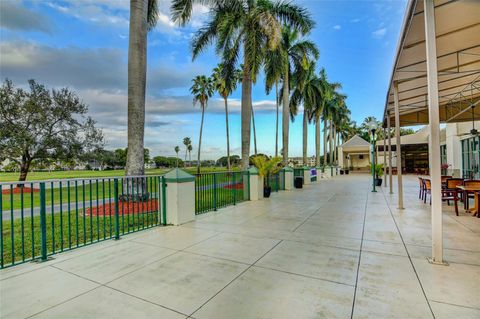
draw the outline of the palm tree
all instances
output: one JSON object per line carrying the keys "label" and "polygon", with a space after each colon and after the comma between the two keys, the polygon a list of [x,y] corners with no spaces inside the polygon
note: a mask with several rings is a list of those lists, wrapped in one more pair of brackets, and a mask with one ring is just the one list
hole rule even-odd
{"label": "palm tree", "polygon": [[278,139],[279,117],[279,96],[278,85],[281,80],[284,68],[283,67],[286,63],[286,57],[283,50],[279,46],[275,49],[269,51],[266,57],[264,66],[265,72],[265,89],[267,94],[269,94],[273,86],[275,86],[276,117],[275,132],[275,157],[278,157]]}
{"label": "palm tree", "polygon": [[179,146],[175,146],[174,151],[175,149],[176,155],[176,166],[178,169],[178,156],[180,149],[180,147]]}
{"label": "palm tree", "polygon": [[183,138],[183,143],[185,146],[186,147],[185,152],[185,162],[187,161],[187,157],[188,145],[192,144],[191,143],[191,141],[190,137],[187,137]]}
{"label": "palm tree", "polygon": [[305,68],[303,67],[296,69],[292,76],[293,92],[290,101],[290,110],[297,110],[300,105],[303,104],[303,160],[304,166],[307,162],[307,147],[308,143],[307,139],[308,135],[308,124],[312,119],[313,112],[318,104],[320,104],[322,98],[321,85],[321,81],[315,73],[315,68],[316,66],[314,61],[309,61],[305,64]]}
{"label": "palm tree", "polygon": [[335,112],[332,113],[331,125],[333,128],[332,133],[332,140],[333,146],[332,150],[333,150],[331,157],[334,164],[337,162],[337,128],[342,125],[342,122],[349,119],[350,112],[346,106],[345,103],[346,96],[335,91],[333,100],[335,105]]}
{"label": "palm tree", "polygon": [[212,76],[214,84],[215,89],[224,100],[226,121],[226,128],[227,150],[227,167],[229,171],[231,169],[230,156],[229,130],[228,107],[228,98],[232,92],[236,89],[239,77],[238,76],[240,71],[237,71],[231,74],[230,74],[233,78],[228,79],[224,78],[223,69],[223,64],[219,64],[216,68],[214,68]]}
{"label": "palm tree", "polygon": [[209,19],[193,38],[192,44],[193,58],[195,59],[204,49],[215,41],[215,46],[217,54],[221,55],[224,66],[224,78],[229,79],[239,63],[240,53],[243,53],[243,67],[241,111],[242,165],[245,168],[249,166],[249,156],[251,132],[252,84],[255,80],[263,63],[267,49],[273,49],[279,45],[282,23],[298,30],[303,33],[309,32],[315,23],[304,8],[289,2],[265,0],[260,1],[250,0],[233,0],[225,1],[203,0],[173,0],[171,9],[173,20],[183,25],[190,19],[194,2],[211,6]]}
{"label": "palm tree", "polygon": [[135,175],[138,176],[144,174],[144,139],[145,117],[146,66],[147,56],[147,32],[153,29],[156,25],[158,14],[157,0],[130,0],[130,7],[129,43],[128,60],[128,150],[125,170],[127,176]]}
{"label": "palm tree", "polygon": [[208,100],[213,94],[214,90],[213,86],[213,82],[210,78],[203,75],[198,75],[192,80],[193,84],[190,90],[193,96],[194,106],[197,102],[201,104],[202,111],[201,124],[200,128],[199,141],[198,151],[197,166],[197,173],[200,173],[200,159],[201,149],[202,135],[204,119],[205,108],[207,107]]}
{"label": "palm tree", "polygon": [[[328,158],[327,145],[329,146],[330,159],[329,163],[331,164],[332,154],[331,135],[333,134],[333,127],[331,123],[331,119],[335,110],[336,105],[334,99],[335,94],[336,90],[341,89],[341,84],[337,83],[331,83],[327,82],[327,84],[324,88],[324,103],[323,108],[322,117],[324,124],[324,166],[326,166]],[[330,138],[327,132],[327,128],[330,132]],[[328,138],[328,144],[326,143]]]}
{"label": "palm tree", "polygon": [[193,149],[192,143],[191,145],[190,143],[187,147],[189,154],[189,162],[191,166],[191,152]]}
{"label": "palm tree", "polygon": [[315,44],[308,40],[302,39],[298,31],[289,27],[284,27],[282,30],[282,35],[280,48],[284,51],[285,59],[284,58],[283,83],[282,92],[283,96],[282,105],[283,103],[282,114],[282,131],[283,153],[283,161],[284,165],[288,165],[288,151],[289,129],[289,117],[293,112],[289,110],[290,105],[289,101],[290,89],[290,80],[292,69],[296,69],[305,68],[306,61],[318,59],[319,53]]}
{"label": "palm tree", "polygon": [[312,113],[314,118],[315,126],[315,141],[316,163],[316,167],[320,166],[320,120],[324,110],[324,106],[326,102],[329,97],[330,89],[327,79],[326,74],[324,69],[322,68],[319,74],[319,81],[321,94],[321,98],[319,102],[315,107]]}

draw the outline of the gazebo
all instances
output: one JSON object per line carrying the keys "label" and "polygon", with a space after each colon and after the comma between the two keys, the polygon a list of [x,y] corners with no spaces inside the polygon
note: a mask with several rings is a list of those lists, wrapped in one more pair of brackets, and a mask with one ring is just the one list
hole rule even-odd
{"label": "gazebo", "polygon": [[[446,0],[410,0],[407,6],[386,99],[383,121],[384,128],[418,125],[424,124],[429,125],[429,168],[432,185],[432,203],[431,207],[432,227],[432,255],[429,260],[433,263],[444,264],[443,251],[440,148],[440,123],[466,122],[480,117],[480,110],[477,106],[480,100],[480,2],[469,0],[452,1]],[[397,163],[398,175],[398,209],[404,209],[403,197],[401,160]],[[396,130],[397,153],[401,153],[401,147],[399,130]],[[388,145],[392,143],[388,138]]]}

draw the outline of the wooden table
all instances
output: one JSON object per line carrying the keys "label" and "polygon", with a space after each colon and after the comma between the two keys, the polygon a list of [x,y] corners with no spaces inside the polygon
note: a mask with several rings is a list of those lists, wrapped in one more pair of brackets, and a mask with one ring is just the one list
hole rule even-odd
{"label": "wooden table", "polygon": [[[474,216],[477,215],[478,218],[480,218],[480,214],[478,214],[478,208],[480,207],[479,203],[480,201],[479,194],[480,190],[480,186],[457,186],[457,188],[465,192],[473,192],[474,196],[474,207],[467,210]],[[468,196],[465,196],[464,200],[466,201],[468,200]]]}

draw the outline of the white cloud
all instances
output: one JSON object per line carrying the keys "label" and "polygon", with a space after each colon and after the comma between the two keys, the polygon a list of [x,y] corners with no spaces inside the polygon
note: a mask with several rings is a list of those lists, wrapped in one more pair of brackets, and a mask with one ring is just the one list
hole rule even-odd
{"label": "white cloud", "polygon": [[341,28],[341,25],[335,25],[333,28],[333,29],[338,30],[342,29]]}
{"label": "white cloud", "polygon": [[385,28],[382,28],[378,29],[372,32],[372,36],[375,38],[379,39],[384,37],[386,35],[387,29]]}
{"label": "white cloud", "polygon": [[20,3],[17,3],[13,1],[0,1],[0,27],[12,30],[37,31],[41,32],[52,33],[53,25],[47,17],[37,12],[35,12],[25,7]]}
{"label": "white cloud", "polygon": [[350,22],[353,23],[357,23],[361,21],[361,19],[357,18],[353,19],[351,19]]}

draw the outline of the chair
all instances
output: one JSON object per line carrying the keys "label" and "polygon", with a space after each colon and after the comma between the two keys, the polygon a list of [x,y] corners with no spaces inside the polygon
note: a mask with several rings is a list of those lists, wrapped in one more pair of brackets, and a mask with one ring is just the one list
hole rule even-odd
{"label": "chair", "polygon": [[431,183],[430,179],[424,179],[424,203],[426,203],[427,194],[430,194],[430,205],[431,203]]}
{"label": "chair", "polygon": [[460,198],[459,197],[459,192],[457,186],[459,186],[463,185],[464,181],[462,178],[448,178],[445,182],[445,188],[442,189],[442,200],[445,201],[446,199],[448,205],[450,204],[449,200],[454,200],[455,210],[456,215],[459,216],[458,211],[458,205],[457,203]]}
{"label": "chair", "polygon": [[[469,199],[473,199],[474,197],[474,192],[470,191],[464,191],[463,194],[464,203],[464,207],[467,211],[469,208]],[[480,185],[480,180],[464,180],[464,186],[469,187],[479,187]]]}
{"label": "chair", "polygon": [[418,177],[419,183],[419,199],[423,199],[424,191],[424,181],[422,177]]}

